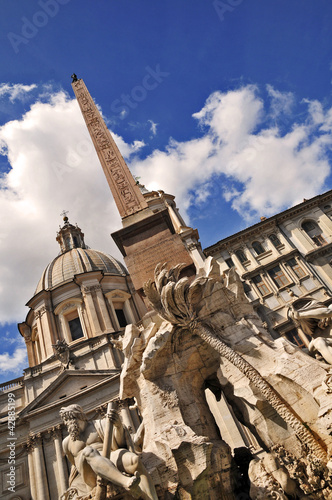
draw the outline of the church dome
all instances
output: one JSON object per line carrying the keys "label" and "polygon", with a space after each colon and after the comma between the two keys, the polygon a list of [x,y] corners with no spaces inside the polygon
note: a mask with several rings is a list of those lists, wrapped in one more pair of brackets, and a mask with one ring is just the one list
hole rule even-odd
{"label": "church dome", "polygon": [[84,242],[84,235],[78,226],[74,226],[68,222],[68,218],[64,217],[65,224],[59,231],[57,235],[57,240],[60,244],[61,252],[45,269],[35,291],[35,295],[43,290],[52,289],[68,281],[72,281],[77,274],[85,273],[93,271],[100,271],[109,274],[122,276],[128,274],[124,266],[111,256],[100,251],[87,248]]}
{"label": "church dome", "polygon": [[123,275],[127,274],[125,267],[114,258],[100,251],[89,249],[76,248],[68,251],[58,256],[46,267],[38,284],[35,293],[36,294],[42,290],[51,289],[65,282],[72,280],[76,274],[84,273],[92,271],[101,271],[115,275]]}

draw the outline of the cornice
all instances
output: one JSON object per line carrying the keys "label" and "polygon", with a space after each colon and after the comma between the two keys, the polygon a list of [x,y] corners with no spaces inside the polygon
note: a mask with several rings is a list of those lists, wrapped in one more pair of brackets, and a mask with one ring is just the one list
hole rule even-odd
{"label": "cornice", "polygon": [[308,262],[312,262],[315,258],[324,256],[332,252],[332,243],[328,243],[328,244],[322,246],[310,251],[310,252],[304,255],[304,257]]}
{"label": "cornice", "polygon": [[332,201],[332,190],[305,201],[267,219],[227,237],[204,249],[204,253],[207,255],[213,255],[222,249],[226,249],[230,246],[246,241],[252,236],[256,234],[260,234],[268,230],[273,227],[277,227],[279,224],[312,208]]}

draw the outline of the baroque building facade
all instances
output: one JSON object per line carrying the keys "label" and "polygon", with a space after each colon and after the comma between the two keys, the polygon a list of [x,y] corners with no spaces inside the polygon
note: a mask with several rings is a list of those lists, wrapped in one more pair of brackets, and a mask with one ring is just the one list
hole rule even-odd
{"label": "baroque building facade", "polygon": [[332,191],[328,191],[269,218],[262,217],[260,222],[220,241],[205,249],[205,254],[215,257],[224,271],[234,267],[243,281],[246,294],[273,336],[283,336],[292,342],[302,347],[308,347],[310,341],[305,333],[295,328],[294,324],[288,316],[289,306],[293,300],[310,296],[327,305],[332,302]]}
{"label": "baroque building facade", "polygon": [[[144,284],[153,278],[156,264],[166,261],[173,267],[183,262],[179,278],[193,280],[196,270],[206,268],[206,256],[213,256],[228,276],[229,286],[223,296],[233,315],[232,323],[227,325],[233,341],[240,343],[255,332],[254,349],[260,349],[268,361],[261,360],[260,370],[283,392],[278,375],[269,373],[267,369],[275,363],[275,350],[283,357],[289,343],[273,346],[265,328],[270,331],[272,338],[283,337],[298,345],[308,346],[308,339],[302,331],[296,332],[286,313],[293,298],[312,296],[327,305],[331,302],[332,270],[330,262],[332,251],[332,191],[316,197],[225,239],[202,251],[197,231],[186,225],[177,209],[173,196],[160,191],[150,192],[135,182],[82,80],[73,78],[73,88],[121,217],[123,227],[112,235],[124,258],[127,269],[113,257],[87,247],[82,230],[65,218],[56,236],[61,252],[44,270],[33,296],[28,302],[29,311],[25,321],[19,324],[19,330],[26,343],[29,365],[21,377],[0,386],[0,496],[5,500],[58,500],[68,488],[70,465],[63,456],[62,441],[67,432],[59,415],[60,408],[74,403],[81,405],[90,420],[105,414],[107,403],[117,398],[120,390],[125,394],[119,405],[122,422],[131,433],[140,427],[142,416],[134,399],[127,395],[132,392],[133,376],[129,373],[144,349],[133,356],[126,342],[126,332],[146,340],[148,352],[151,347],[149,334],[160,327],[144,293]],[[230,451],[248,449],[257,458],[267,449],[266,444],[278,439],[278,415],[263,403],[226,361],[221,371],[219,358],[193,335],[193,340],[181,343],[167,367],[170,381],[174,375],[173,365],[180,364],[180,356],[190,372],[179,372],[190,381],[192,365],[200,367],[200,385],[209,409],[188,412],[180,430],[179,421],[187,410],[178,413],[174,425],[166,432],[203,428],[214,443],[220,435],[222,440],[216,448],[223,460],[224,480],[213,489],[222,488],[221,498],[234,499],[230,482]],[[309,401],[310,386],[295,390],[289,377],[298,389],[301,374],[294,374],[288,363],[283,384],[287,393],[299,395],[293,406],[300,409]],[[177,396],[165,382],[156,379],[164,391],[152,390],[150,400],[161,398],[163,407],[170,415],[178,410]],[[15,488],[10,488],[11,472],[8,455],[15,448]],[[15,401],[15,437],[10,434],[11,424],[8,402]],[[286,435],[285,425],[281,434],[291,449],[297,443],[293,434]],[[232,272],[235,268],[241,278],[249,304]],[[193,435],[188,454],[193,453],[199,440]],[[305,364],[301,353],[294,347],[294,360]],[[207,498],[204,493],[189,495],[169,498]],[[216,301],[210,311],[211,317],[221,314]],[[121,370],[128,378],[126,389],[121,388]],[[171,439],[181,448],[182,433]],[[156,484],[162,467],[158,465],[153,473]],[[222,383],[228,377],[232,384],[225,384],[225,396],[221,389]],[[236,405],[244,393],[248,394],[246,402]],[[204,457],[204,446],[200,441],[199,456]],[[256,434],[255,427],[262,429],[263,440]],[[307,418],[316,421],[311,408]],[[181,455],[179,471],[187,457]],[[173,468],[171,464],[168,469],[164,466],[166,477]],[[220,480],[219,472],[210,475]],[[158,412],[158,418],[169,419]],[[220,383],[213,371],[219,372]],[[198,470],[201,465],[196,457]]]}

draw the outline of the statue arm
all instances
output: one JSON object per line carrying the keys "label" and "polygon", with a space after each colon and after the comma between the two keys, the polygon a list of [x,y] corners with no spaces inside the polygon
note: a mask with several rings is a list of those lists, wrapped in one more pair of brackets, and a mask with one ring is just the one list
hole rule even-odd
{"label": "statue arm", "polygon": [[71,464],[75,466],[75,461],[73,456],[71,452],[69,451],[68,446],[69,436],[67,436],[64,440],[62,444],[63,451],[64,453],[67,457]]}

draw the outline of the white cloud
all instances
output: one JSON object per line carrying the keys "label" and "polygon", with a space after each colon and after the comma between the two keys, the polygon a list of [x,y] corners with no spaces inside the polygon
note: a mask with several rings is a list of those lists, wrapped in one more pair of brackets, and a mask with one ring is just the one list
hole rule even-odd
{"label": "white cloud", "polygon": [[5,373],[3,374],[10,373],[14,374],[18,377],[22,375],[23,369],[27,367],[28,364],[27,361],[26,347],[18,347],[11,356],[6,352],[0,355],[0,372]]}
{"label": "white cloud", "polygon": [[[147,188],[161,188],[176,195],[178,204],[185,209],[194,201],[206,200],[208,183],[214,173],[219,175],[219,182],[224,185],[224,197],[241,216],[251,223],[262,215],[269,216],[306,198],[309,198],[324,190],[324,183],[330,172],[328,153],[331,147],[332,109],[325,112],[316,104],[309,105],[302,123],[294,123],[288,132],[282,135],[274,123],[266,126],[270,113],[264,110],[264,104],[258,94],[257,88],[251,85],[228,93],[214,92],[207,100],[204,107],[194,115],[203,131],[201,137],[182,143],[171,140],[165,151],[156,150],[147,159],[135,162],[135,170],[145,183]],[[276,99],[279,103],[279,112],[289,113],[293,97],[279,93],[270,87],[272,105],[277,113]]]}
{"label": "white cloud", "polygon": [[274,119],[283,113],[287,114],[290,113],[292,108],[294,104],[294,95],[290,92],[281,92],[275,89],[270,85],[266,85],[267,91],[271,99],[271,114]]}
{"label": "white cloud", "polygon": [[[0,322],[24,320],[25,312],[23,305],[32,295],[43,269],[60,251],[55,239],[62,209],[69,210],[69,220],[82,228],[88,245],[119,257],[119,253],[109,234],[121,227],[120,219],[76,101],[70,98],[63,92],[52,93],[48,88],[48,99],[43,88],[43,102],[37,101],[20,120],[10,121],[0,128],[0,147],[3,155],[7,155],[12,169],[0,178],[0,211],[2,215],[0,229]],[[133,171],[149,189],[162,189],[175,195],[178,206],[185,216],[191,203],[202,203],[209,199],[212,183],[219,182],[225,198],[244,219],[255,222],[260,215],[269,216],[293,204],[322,192],[325,180],[330,171],[327,152],[331,146],[332,110],[325,111],[319,102],[307,103],[307,112],[302,123],[296,123],[283,136],[276,125],[266,125],[270,107],[263,102],[255,86],[248,86],[224,93],[216,92],[211,95],[202,109],[193,115],[199,126],[197,137],[182,143],[171,138],[165,150],[156,150],[143,160],[134,155],[144,146],[144,141],[135,141],[131,146],[118,136],[114,137],[125,157],[130,157]]]}
{"label": "white cloud", "polygon": [[25,98],[27,93],[31,92],[31,90],[36,89],[37,85],[33,84],[31,85],[17,84],[4,83],[0,84],[0,97],[7,96],[9,96],[9,100],[13,103],[16,99],[21,100]]}
{"label": "white cloud", "polygon": [[[0,323],[25,320],[26,310],[23,305],[31,298],[43,270],[50,261],[57,256],[60,249],[55,239],[58,227],[62,222],[60,215],[63,209],[69,210],[69,220],[79,225],[85,234],[86,243],[91,247],[99,249],[121,257],[109,234],[121,227],[120,219],[77,103],[61,91],[49,96],[49,102],[36,102],[20,120],[10,121],[0,128],[0,142],[3,154],[7,154],[12,169],[0,178],[0,211],[1,215],[0,236]],[[126,144],[120,137],[114,136],[124,155],[129,156],[143,145],[139,140],[132,145]]]}
{"label": "white cloud", "polygon": [[12,376],[18,377],[22,375],[23,369],[28,366],[27,353],[25,346],[25,342],[21,336],[13,338],[10,335],[8,331],[1,339],[2,345],[17,345],[12,354],[10,354],[7,352],[0,354],[0,375],[6,376],[9,372]]}

